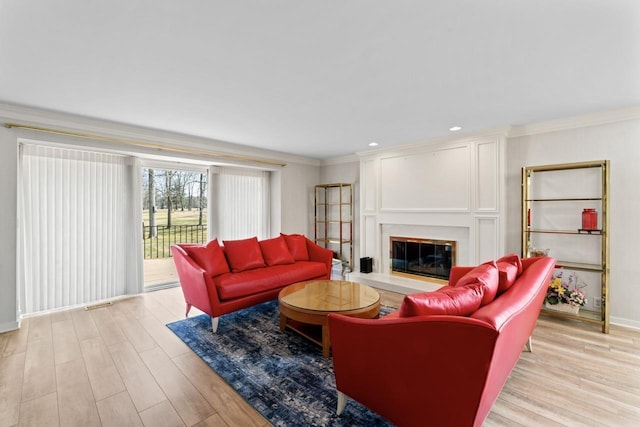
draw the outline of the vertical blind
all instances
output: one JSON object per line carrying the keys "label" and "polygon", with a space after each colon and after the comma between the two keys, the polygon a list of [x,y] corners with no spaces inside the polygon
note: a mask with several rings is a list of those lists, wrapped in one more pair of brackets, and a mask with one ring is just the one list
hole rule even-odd
{"label": "vertical blind", "polygon": [[270,173],[266,171],[259,171],[228,167],[216,167],[210,167],[209,201],[210,200],[209,218],[211,238],[216,237],[220,240],[229,240],[246,238],[256,236],[260,239],[268,238],[270,231]]}
{"label": "vertical blind", "polygon": [[138,293],[142,290],[141,197],[140,167],[136,159],[129,157],[40,145],[23,144],[20,148],[21,167],[20,192],[20,225],[21,247],[20,307],[23,313],[32,313],[102,300],[130,293]]}

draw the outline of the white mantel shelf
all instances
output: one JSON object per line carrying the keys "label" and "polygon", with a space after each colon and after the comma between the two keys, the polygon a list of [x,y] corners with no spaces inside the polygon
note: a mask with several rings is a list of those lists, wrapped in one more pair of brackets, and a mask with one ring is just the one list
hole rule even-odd
{"label": "white mantel shelf", "polygon": [[360,283],[377,288],[393,292],[404,294],[410,294],[420,292],[436,290],[443,286],[442,282],[432,282],[424,280],[418,280],[387,274],[373,272],[369,273],[351,272],[348,279],[350,281]]}

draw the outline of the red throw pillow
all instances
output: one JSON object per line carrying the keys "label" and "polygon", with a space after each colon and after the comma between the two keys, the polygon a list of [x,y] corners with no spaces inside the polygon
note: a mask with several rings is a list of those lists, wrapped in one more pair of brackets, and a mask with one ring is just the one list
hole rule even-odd
{"label": "red throw pillow", "polygon": [[289,250],[284,237],[280,236],[275,238],[263,240],[259,242],[263,257],[267,265],[274,265],[291,264],[295,262],[295,261]]}
{"label": "red throw pillow", "polygon": [[457,287],[445,286],[434,292],[429,292],[407,295],[404,298],[399,311],[399,317],[405,317],[432,315],[445,315],[468,316],[475,312],[480,307],[483,297],[484,284],[478,283],[462,287]]}
{"label": "red throw pillow", "polygon": [[199,246],[187,246],[185,249],[189,256],[210,275],[214,277],[226,273],[230,272],[224,253],[216,237],[205,245]]}
{"label": "red throw pillow", "polygon": [[265,264],[257,237],[247,238],[249,239],[223,241],[225,249],[225,254],[231,268],[232,272],[238,272],[263,267],[265,266]]}
{"label": "red throw pillow", "polygon": [[521,260],[518,254],[513,253],[505,256],[497,260],[496,262],[499,272],[499,282],[497,294],[500,295],[511,287],[517,278],[522,272],[523,269]]}
{"label": "red throw pillow", "polygon": [[455,287],[461,287],[472,284],[477,282],[483,284],[485,288],[483,292],[483,297],[481,307],[493,301],[498,291],[499,277],[497,265],[495,261],[490,261],[476,267],[461,277],[455,285]]}
{"label": "red throw pillow", "polygon": [[517,276],[518,276],[523,272],[523,268],[522,261],[519,255],[515,253],[513,253],[504,256],[497,260],[496,259],[496,263],[505,262],[511,263],[512,264],[516,266],[517,270]]}
{"label": "red throw pillow", "polygon": [[298,234],[289,234],[289,235],[281,233],[281,236],[284,236],[289,251],[293,257],[295,261],[308,261],[309,259],[308,250],[305,236]]}

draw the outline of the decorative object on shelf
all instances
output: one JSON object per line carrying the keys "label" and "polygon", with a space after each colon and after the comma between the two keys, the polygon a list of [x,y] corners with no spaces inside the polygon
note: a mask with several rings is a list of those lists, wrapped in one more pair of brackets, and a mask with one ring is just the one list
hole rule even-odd
{"label": "decorative object on shelf", "polygon": [[597,210],[590,208],[585,208],[582,212],[582,226],[581,230],[597,230],[598,217]]}
{"label": "decorative object on shelf", "polygon": [[580,308],[585,306],[587,302],[584,292],[582,290],[586,285],[579,281],[577,274],[573,273],[569,274],[565,279],[562,271],[553,277],[547,290],[547,294],[545,298],[545,308],[553,310],[567,312],[577,314]]}
{"label": "decorative object on shelf", "polygon": [[548,256],[550,249],[543,249],[535,248],[531,248],[529,251],[531,257],[535,257]]}

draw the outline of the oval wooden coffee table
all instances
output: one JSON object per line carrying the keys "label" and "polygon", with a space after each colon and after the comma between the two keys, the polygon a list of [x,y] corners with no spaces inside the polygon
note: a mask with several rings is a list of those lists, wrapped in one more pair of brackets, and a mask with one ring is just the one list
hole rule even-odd
{"label": "oval wooden coffee table", "polygon": [[360,318],[378,318],[380,307],[380,296],[378,292],[369,286],[353,282],[334,280],[313,280],[293,284],[281,290],[278,297],[280,312],[280,328],[283,332],[287,327],[322,346],[324,358],[329,356],[330,342],[327,314],[337,313]]}

